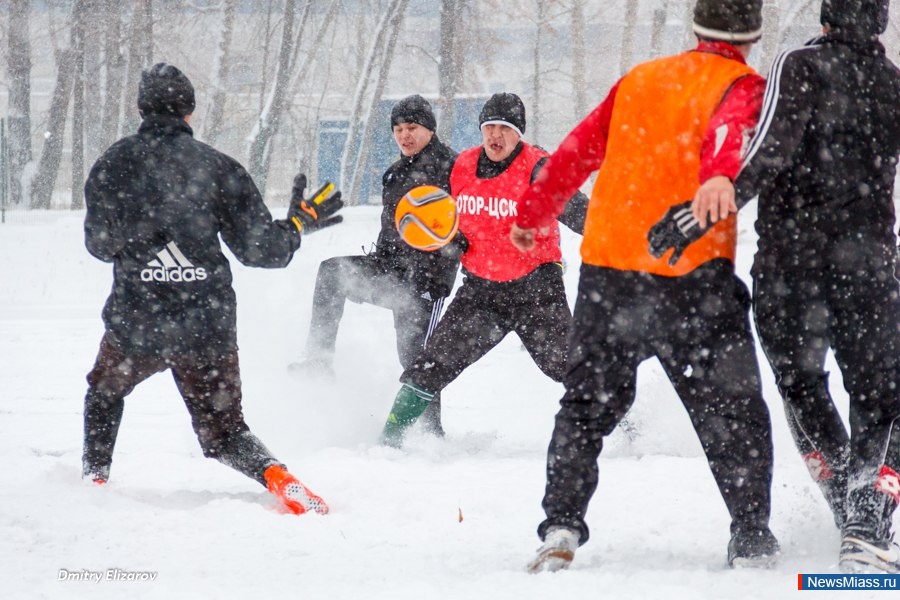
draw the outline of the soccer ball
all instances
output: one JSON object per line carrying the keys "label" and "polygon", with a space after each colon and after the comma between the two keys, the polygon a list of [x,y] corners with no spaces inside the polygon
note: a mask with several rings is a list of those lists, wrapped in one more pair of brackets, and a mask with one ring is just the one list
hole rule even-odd
{"label": "soccer ball", "polygon": [[395,224],[401,238],[412,247],[425,251],[434,251],[440,249],[452,240],[458,229],[458,216],[454,199],[442,189],[434,186],[424,185],[412,189],[400,199],[395,214]]}

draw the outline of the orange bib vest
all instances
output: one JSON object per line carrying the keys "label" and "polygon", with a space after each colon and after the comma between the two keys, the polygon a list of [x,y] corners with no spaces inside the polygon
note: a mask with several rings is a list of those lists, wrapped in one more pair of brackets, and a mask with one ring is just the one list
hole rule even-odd
{"label": "orange bib vest", "polygon": [[459,229],[469,240],[469,248],[461,257],[462,266],[471,274],[481,278],[499,282],[511,281],[525,276],[544,263],[561,261],[559,229],[555,226],[535,236],[536,247],[531,252],[520,252],[510,241],[510,232],[518,214],[518,201],[530,185],[531,174],[539,160],[548,154],[524,142],[523,149],[503,173],[493,178],[481,179],[476,176],[481,146],[462,151],[454,164],[450,179],[452,193],[456,201],[459,217]]}
{"label": "orange bib vest", "polygon": [[694,51],[641,64],[621,79],[615,98],[605,156],[593,189],[587,214],[581,253],[583,262],[591,265],[670,276],[683,275],[718,256],[734,261],[736,241],[736,215],[719,221],[706,235],[688,247],[675,266],[668,265],[669,253],[658,259],[649,254],[647,236],[650,228],[659,221],[670,207],[693,198],[699,186],[700,150],[710,120],[730,86],[738,79],[754,72],[749,66],[713,53]]}

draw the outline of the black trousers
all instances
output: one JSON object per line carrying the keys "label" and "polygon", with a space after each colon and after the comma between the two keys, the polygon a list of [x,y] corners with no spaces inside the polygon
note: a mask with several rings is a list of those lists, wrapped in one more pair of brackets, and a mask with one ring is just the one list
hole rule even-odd
{"label": "black trousers", "polygon": [[542,539],[550,527],[561,526],[579,531],[582,544],[590,537],[584,517],[598,482],[598,458],[605,438],[623,418],[635,400],[637,366],[644,360],[656,355],[688,412],[732,520],[732,532],[757,530],[768,526],[772,469],[771,427],[768,410],[762,398],[759,371],[749,319],[749,291],[734,274],[730,261],[710,262],[686,276],[671,278],[583,265],[571,334],[566,387],[548,451],[547,482],[543,505],[546,517],[537,530]]}
{"label": "black trousers", "polygon": [[444,298],[434,298],[417,290],[413,284],[403,279],[403,275],[387,267],[374,255],[362,256],[346,256],[327,259],[320,264],[315,285],[311,324],[306,350],[310,356],[334,354],[339,324],[342,317],[346,300],[358,303],[366,303],[389,309],[393,312],[397,351],[400,362],[404,369],[409,367],[422,350],[441,313]]}
{"label": "black trousers", "polygon": [[[774,372],[793,439],[831,507],[839,526],[860,527],[886,537],[896,500],[874,490],[883,463],[900,470],[900,388],[900,287],[894,276],[894,246],[854,244],[855,252],[849,249],[809,270],[782,269],[768,257],[758,257],[754,269],[754,314],[761,345]],[[849,435],[829,393],[828,374],[824,369],[828,348],[832,349],[849,396]]]}
{"label": "black trousers", "polygon": [[87,377],[89,387],[85,399],[83,464],[84,474],[108,478],[115,444],[124,409],[124,399],[138,384],[156,373],[170,369],[190,415],[193,427],[205,456],[216,459],[265,485],[264,470],[274,464],[280,464],[257,438],[250,431],[244,420],[241,403],[241,385],[237,350],[217,359],[199,358],[164,358],[156,356],[126,355],[103,337],[94,367]]}
{"label": "black trousers", "polygon": [[495,282],[468,275],[454,297],[424,350],[403,373],[401,380],[431,392],[439,392],[458,376],[463,370],[478,360],[494,347],[510,332],[516,333],[539,368],[552,379],[561,381],[565,371],[566,341],[571,315],[565,294],[561,265],[547,262],[524,277],[508,282]]}

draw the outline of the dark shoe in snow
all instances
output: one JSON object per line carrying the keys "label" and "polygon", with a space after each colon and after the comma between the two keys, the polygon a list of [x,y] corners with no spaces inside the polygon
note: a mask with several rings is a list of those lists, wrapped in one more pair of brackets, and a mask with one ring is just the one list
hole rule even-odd
{"label": "dark shoe in snow", "polygon": [[848,534],[843,537],[840,552],[840,558],[839,567],[846,573],[880,573],[895,574],[900,573],[900,547],[892,539],[878,541],[853,534]]}
{"label": "dark shoe in snow", "polygon": [[547,533],[543,544],[538,550],[536,557],[526,566],[529,573],[552,572],[567,569],[573,560],[575,551],[578,547],[579,535],[576,531],[562,527],[551,528]]}
{"label": "dark shoe in snow", "polygon": [[99,485],[105,484],[109,480],[110,468],[109,466],[93,466],[85,464],[83,466],[83,472],[82,479],[88,479]]}
{"label": "dark shoe in snow", "polygon": [[751,530],[739,532],[733,535],[728,545],[728,566],[734,568],[771,568],[776,564],[780,556],[780,549],[778,541],[768,528],[761,530]]}
{"label": "dark shoe in snow", "polygon": [[428,433],[437,437],[444,437],[445,433],[442,426],[441,419],[441,410],[440,397],[436,396],[429,404],[420,417],[419,421],[422,425],[423,430]]}
{"label": "dark shoe in snow", "polygon": [[289,373],[296,378],[301,379],[332,383],[336,380],[336,376],[331,359],[315,357],[296,362],[290,363],[287,368]]}

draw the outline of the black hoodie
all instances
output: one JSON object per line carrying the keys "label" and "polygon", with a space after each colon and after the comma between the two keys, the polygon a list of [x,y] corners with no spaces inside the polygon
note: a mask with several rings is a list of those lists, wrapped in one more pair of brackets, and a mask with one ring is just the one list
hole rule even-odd
{"label": "black hoodie", "polygon": [[744,166],[735,183],[739,206],[760,194],[756,227],[760,241],[755,268],[776,262],[783,267],[815,268],[838,259],[834,254],[850,240],[863,240],[878,247],[873,252],[893,254],[895,214],[892,195],[900,146],[900,73],[872,32],[873,25],[864,19],[858,21],[870,27],[857,28],[842,20],[842,26],[802,47],[782,53],[774,62],[769,76],[757,134],[750,144]]}
{"label": "black hoodie", "polygon": [[109,148],[93,166],[85,186],[86,213],[85,242],[90,254],[114,265],[114,285],[103,312],[108,338],[117,347],[130,354],[172,356],[197,355],[214,356],[236,349],[236,302],[229,263],[222,251],[219,236],[243,265],[274,268],[286,266],[300,245],[300,233],[287,221],[273,221],[251,177],[237,161],[194,139],[191,128],[178,115],[146,115],[137,134],[122,139]]}

